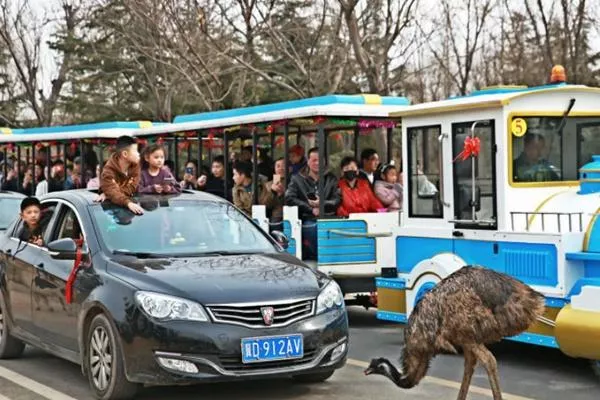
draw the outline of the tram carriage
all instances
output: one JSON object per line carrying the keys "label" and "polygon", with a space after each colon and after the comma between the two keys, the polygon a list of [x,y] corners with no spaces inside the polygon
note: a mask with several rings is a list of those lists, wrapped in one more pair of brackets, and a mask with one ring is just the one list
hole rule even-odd
{"label": "tram carriage", "polygon": [[[100,164],[108,157],[108,149],[111,143],[121,135],[134,135],[138,129],[146,129],[154,124],[149,121],[118,121],[114,122],[106,122],[45,127],[20,129],[0,128],[0,149],[3,161],[15,156],[17,160],[23,160],[28,164],[33,164],[39,154],[44,153],[44,164],[50,165],[52,161],[59,158],[65,161],[65,155],[79,153],[81,157],[81,162],[84,166],[86,154],[92,154]],[[5,161],[2,171],[6,177],[8,165]],[[17,185],[20,185],[20,176],[17,176]],[[37,183],[34,176],[34,188]]]}
{"label": "tram carriage", "polygon": [[[257,205],[256,190],[257,179],[258,149],[264,146],[271,149],[272,155],[277,152],[282,156],[287,155],[293,139],[295,144],[302,144],[306,151],[313,146],[319,146],[320,172],[324,173],[326,167],[334,170],[339,166],[331,160],[340,159],[340,155],[357,155],[364,136],[379,134],[384,137],[381,155],[386,153],[388,161],[392,159],[394,134],[399,139],[399,120],[389,117],[389,112],[402,110],[409,105],[408,99],[400,97],[382,97],[374,95],[330,95],[312,98],[236,109],[177,116],[172,124],[140,131],[137,135],[141,138],[176,138],[177,146],[188,141],[194,146],[187,146],[188,157],[212,160],[213,153],[219,152],[229,161],[229,149],[235,141],[245,140],[251,142],[253,150],[254,202],[252,217],[267,233],[273,230],[266,213],[265,206]],[[399,223],[399,213],[352,214],[348,219],[330,218],[320,218],[316,223],[318,227],[318,260],[306,260],[302,253],[303,222],[300,220],[297,207],[284,206],[283,223],[276,226],[276,230],[282,229],[289,240],[288,251],[315,268],[333,277],[340,285],[345,294],[355,294],[354,299],[348,299],[348,303],[357,302],[372,307],[369,294],[375,292],[375,277],[380,276],[382,266],[394,266],[394,260],[386,249],[394,244],[390,229]],[[288,168],[288,158],[284,156],[286,172]],[[230,176],[225,163],[225,175]],[[340,141],[343,145],[335,147],[335,143]],[[225,192],[229,190],[226,183]]]}
{"label": "tram carriage", "polygon": [[[560,82],[540,87],[503,87],[487,88],[466,96],[412,106],[390,116],[402,118],[404,182],[404,213],[400,226],[394,230],[396,268],[384,269],[382,277],[376,278],[378,301],[377,317],[382,320],[406,323],[416,303],[443,278],[465,265],[479,265],[514,276],[546,296],[546,310],[543,318],[524,333],[507,339],[559,349],[569,356],[590,359],[596,372],[600,374],[600,265],[600,110],[600,89]],[[421,173],[436,186],[433,195],[421,196],[419,185]]]}

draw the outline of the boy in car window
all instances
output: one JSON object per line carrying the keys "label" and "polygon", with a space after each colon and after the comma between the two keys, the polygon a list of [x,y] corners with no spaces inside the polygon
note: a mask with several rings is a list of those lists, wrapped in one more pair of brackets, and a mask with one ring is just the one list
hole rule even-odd
{"label": "boy in car window", "polygon": [[143,209],[137,204],[130,199],[136,193],[140,180],[140,155],[138,151],[138,146],[134,138],[127,136],[120,136],[117,140],[115,153],[111,155],[102,172],[100,180],[100,188],[105,198],[114,204],[127,208],[135,214],[143,214]]}
{"label": "boy in car window", "polygon": [[41,205],[38,199],[34,197],[26,197],[21,203],[21,209],[20,216],[23,222],[23,228],[19,236],[20,240],[40,246],[43,246],[41,215]]}

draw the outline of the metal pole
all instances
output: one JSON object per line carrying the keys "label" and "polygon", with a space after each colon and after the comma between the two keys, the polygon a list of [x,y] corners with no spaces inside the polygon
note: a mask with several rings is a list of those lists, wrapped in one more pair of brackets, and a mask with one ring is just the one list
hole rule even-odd
{"label": "metal pole", "polygon": [[172,152],[174,156],[174,162],[175,176],[178,176],[179,170],[178,150],[178,139],[176,136],[171,144],[173,149]]}
{"label": "metal pole", "polygon": [[253,141],[252,150],[253,168],[252,171],[252,190],[253,204],[258,204],[258,171],[257,167],[258,159],[258,138],[256,133],[256,129],[252,129],[252,143]]}
{"label": "metal pole", "polygon": [[[224,187],[224,198],[229,199],[228,193],[229,187],[228,175],[229,167],[229,150],[228,146],[229,146],[227,134],[225,131],[223,134],[224,149],[223,147],[224,159],[224,180],[225,178]],[[212,146],[209,150],[209,154],[211,157],[210,161],[212,164]]]}
{"label": "metal pole", "polygon": [[319,161],[319,177],[318,184],[319,206],[319,218],[324,218],[325,211],[324,184],[324,180],[326,164],[325,155],[325,148],[326,144],[324,128],[322,124],[319,124],[318,128],[317,139],[318,143]]}
{"label": "metal pole", "polygon": [[83,188],[87,187],[87,179],[85,159],[85,149],[84,140],[80,138],[80,168],[82,187]]}
{"label": "metal pole", "polygon": [[8,164],[7,153],[8,155],[6,148],[4,148],[3,151],[4,169],[4,178],[5,180],[8,173]]}
{"label": "metal pole", "polygon": [[289,148],[289,124],[286,122],[284,126],[284,161],[285,175],[284,180],[285,188],[287,189],[288,182],[289,178],[291,175],[289,172],[289,160],[288,156]]}
{"label": "metal pole", "polygon": [[198,136],[198,161],[201,165],[202,163],[202,131],[199,131],[197,132]]}
{"label": "metal pole", "polygon": [[17,190],[20,192],[21,190],[20,170],[21,168],[21,145],[17,145],[17,154],[18,168],[16,171],[17,186]]}
{"label": "metal pole", "polygon": [[354,127],[354,156],[358,161],[359,157],[359,143],[360,129],[358,125]]}
{"label": "metal pole", "polygon": [[[475,187],[476,189],[475,180],[475,158],[472,154],[471,157],[471,164],[472,172],[471,170],[472,180],[472,195],[471,206],[472,214],[471,218],[474,222],[476,220],[475,209],[476,209],[475,202]],[[475,128],[478,122],[479,121],[475,121],[472,125],[471,130],[471,138],[474,139],[475,137]]]}
{"label": "metal pole", "polygon": [[37,183],[37,177],[35,171],[36,162],[36,158],[35,143],[33,143],[32,146],[32,156],[33,164],[32,162],[33,168],[33,181],[31,193],[32,196],[35,195],[35,191]]}
{"label": "metal pole", "polygon": [[393,128],[387,128],[387,161],[389,164],[392,160],[393,156]]}

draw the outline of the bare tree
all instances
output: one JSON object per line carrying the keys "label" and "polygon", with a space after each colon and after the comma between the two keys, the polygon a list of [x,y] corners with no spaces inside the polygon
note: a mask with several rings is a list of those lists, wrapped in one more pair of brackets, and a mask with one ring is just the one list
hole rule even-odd
{"label": "bare tree", "polygon": [[385,95],[391,93],[390,80],[395,64],[407,54],[413,41],[406,36],[413,21],[417,0],[373,0],[364,5],[364,10],[359,10],[359,0],[338,0],[342,8],[356,60],[368,83],[369,92]]}
{"label": "bare tree", "polygon": [[[47,16],[40,17],[34,12],[28,0],[0,0],[0,42],[6,49],[10,62],[10,70],[15,76],[14,83],[18,85],[16,97],[22,98],[34,115],[37,124],[44,126],[51,125],[57,107],[60,96],[64,89],[73,54],[67,47],[54,44],[53,49],[57,54],[57,72],[43,71],[42,51],[44,30],[48,24],[52,22]],[[58,19],[58,31],[62,31],[63,39],[68,40],[74,36],[78,20],[79,6],[67,0],[61,0],[61,14]],[[43,81],[44,73],[54,75],[49,83],[49,92],[43,89],[47,83]]]}
{"label": "bare tree", "polygon": [[462,0],[461,4],[447,0],[442,0],[442,16],[433,20],[433,26],[444,27],[440,41],[442,49],[430,46],[432,54],[439,65],[451,78],[454,82],[459,94],[465,95],[472,81],[471,76],[478,52],[481,45],[481,37],[495,4],[492,0],[479,1],[475,0]]}

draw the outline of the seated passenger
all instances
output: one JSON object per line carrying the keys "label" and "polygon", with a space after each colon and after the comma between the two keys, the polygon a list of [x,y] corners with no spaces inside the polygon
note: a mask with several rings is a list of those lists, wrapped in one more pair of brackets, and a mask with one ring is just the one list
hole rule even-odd
{"label": "seated passenger", "polygon": [[543,158],[546,145],[543,135],[527,133],[524,138],[524,148],[521,154],[513,161],[513,180],[517,182],[536,182],[555,181],[560,179],[556,172],[556,168]]}
{"label": "seated passenger", "polygon": [[289,175],[294,175],[298,174],[301,170],[305,168],[307,164],[306,158],[304,154],[304,148],[300,145],[297,144],[289,148],[288,153],[289,167],[288,165],[289,171]]}
{"label": "seated passenger", "polygon": [[285,193],[285,160],[282,157],[275,162],[274,169],[274,174],[272,174],[272,179],[265,184],[265,188],[259,201],[259,203],[266,206],[266,212],[271,224],[271,230],[283,230],[282,226],[280,226],[283,219],[283,208],[285,201],[284,197]]}
{"label": "seated passenger", "polygon": [[342,177],[339,181],[339,186],[341,193],[341,203],[337,210],[337,216],[348,216],[352,213],[363,213],[376,212],[384,207],[383,205],[375,195],[371,189],[370,182],[366,179],[359,177],[358,162],[354,157],[345,157],[341,163]]}
{"label": "seated passenger", "polygon": [[302,221],[303,225],[302,230],[303,240],[303,259],[316,259],[317,251],[317,228],[316,221],[320,214],[320,201],[323,201],[325,216],[334,216],[340,203],[340,191],[338,185],[338,180],[332,172],[326,170],[324,174],[323,190],[324,198],[320,199],[318,195],[319,177],[319,151],[316,146],[308,151],[308,157],[307,166],[301,169],[297,174],[292,176],[288,187],[285,194],[286,205],[291,206],[297,206],[299,217]]}
{"label": "seated passenger", "polygon": [[376,150],[371,148],[367,148],[361,152],[361,160],[362,168],[359,175],[363,178],[368,180],[371,186],[374,184],[375,178],[375,174],[378,168],[379,164],[379,158],[378,154]]}
{"label": "seated passenger", "polygon": [[21,209],[20,216],[23,222],[23,229],[19,235],[19,239],[26,242],[40,246],[44,245],[42,236],[41,207],[40,201],[35,197],[28,197],[22,200],[20,208]]}
{"label": "seated passenger", "polygon": [[134,138],[127,136],[122,136],[117,139],[116,149],[107,162],[102,172],[100,182],[100,188],[105,198],[114,204],[127,208],[135,214],[143,214],[143,209],[137,204],[130,199],[136,193],[140,179],[140,171],[138,146]]}
{"label": "seated passenger", "polygon": [[199,189],[211,194],[224,198],[231,202],[231,188],[229,188],[229,192],[225,197],[225,169],[224,158],[222,155],[218,155],[213,159],[211,167],[211,173],[207,177],[201,176],[198,180],[198,185]]}
{"label": "seated passenger", "polygon": [[381,179],[375,181],[374,192],[383,205],[387,207],[387,211],[398,211],[402,209],[403,193],[403,189],[401,183],[398,182],[398,172],[393,164],[386,164],[382,166],[380,171]]}
{"label": "seated passenger", "polygon": [[144,158],[145,164],[142,170],[138,191],[141,193],[161,193],[168,194],[181,192],[181,188],[173,176],[164,165],[165,157],[165,148],[158,144],[154,144],[147,147],[144,152]]}
{"label": "seated passenger", "polygon": [[[234,205],[242,210],[247,216],[252,217],[253,191],[252,176],[253,168],[251,163],[244,161],[239,161],[234,164],[233,173],[234,186],[232,192],[232,196]],[[258,197],[261,196],[265,182],[259,175],[258,190],[259,190]]]}

